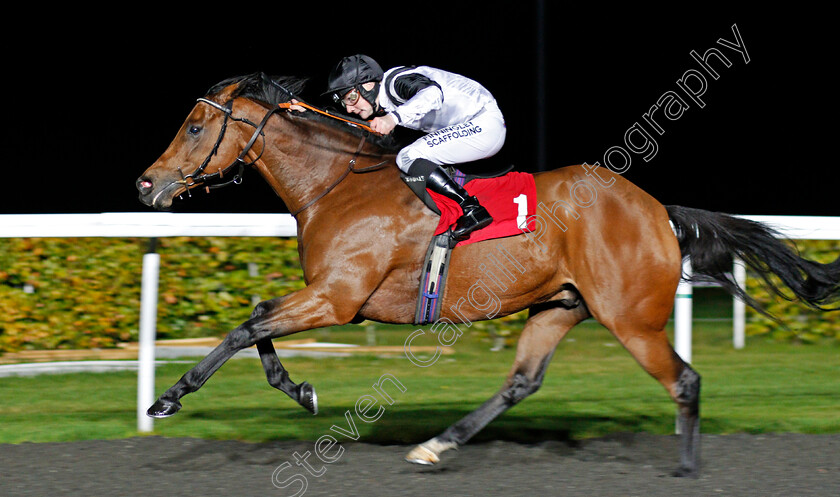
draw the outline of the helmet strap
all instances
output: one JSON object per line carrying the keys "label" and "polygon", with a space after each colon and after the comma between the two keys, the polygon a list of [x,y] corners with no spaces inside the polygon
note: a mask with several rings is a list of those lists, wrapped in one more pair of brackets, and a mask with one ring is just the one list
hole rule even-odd
{"label": "helmet strap", "polygon": [[375,115],[380,111],[380,107],[376,99],[378,95],[380,86],[380,82],[374,80],[374,87],[370,90],[365,90],[362,84],[357,84],[356,87],[362,97],[370,103],[372,107]]}

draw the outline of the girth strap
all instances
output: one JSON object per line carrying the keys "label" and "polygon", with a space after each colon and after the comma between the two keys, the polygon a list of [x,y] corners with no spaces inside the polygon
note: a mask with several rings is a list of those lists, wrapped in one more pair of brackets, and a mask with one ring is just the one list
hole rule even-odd
{"label": "girth strap", "polygon": [[442,234],[433,237],[428,248],[420,276],[420,286],[416,305],[414,323],[421,325],[436,322],[440,317],[442,305],[443,295],[447,279],[450,258],[453,245],[450,230]]}

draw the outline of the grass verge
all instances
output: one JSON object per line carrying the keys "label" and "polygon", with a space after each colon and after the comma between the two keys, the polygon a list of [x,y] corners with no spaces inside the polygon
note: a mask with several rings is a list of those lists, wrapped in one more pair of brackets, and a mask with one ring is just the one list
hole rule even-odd
{"label": "grass verge", "polygon": [[[283,361],[295,381],[310,381],[319,392],[320,414],[313,416],[267,384],[258,359],[233,359],[223,366],[200,391],[183,398],[183,410],[172,418],[155,421],[155,435],[257,441],[297,439],[312,440],[330,432],[331,425],[349,429],[346,415],[364,395],[377,395],[371,386],[386,373],[395,376],[406,390],[388,389],[396,402],[382,405],[385,411],[377,421],[366,424],[353,415],[361,441],[381,443],[416,443],[435,435],[479,405],[499,388],[513,360],[513,349],[491,352],[489,341],[465,333],[454,346],[455,353],[424,369],[414,365],[403,356],[387,357],[366,356],[322,359],[292,358]],[[840,347],[833,343],[822,346],[779,344],[760,339],[748,340],[745,350],[732,349],[730,321],[694,323],[694,367],[703,377],[701,409],[703,433],[765,432],[840,433]],[[550,366],[542,389],[491,423],[475,440],[502,439],[527,442],[576,439],[623,432],[673,433],[675,408],[660,385],[650,378],[605,329],[592,321],[579,325],[560,345]],[[136,437],[136,374],[127,372],[0,378],[0,443],[11,443]],[[361,327],[349,326],[314,332],[319,340],[364,344],[367,336]],[[174,383],[191,365],[174,363],[157,368],[157,394]],[[377,344],[402,344],[415,327],[383,327],[376,330]]]}

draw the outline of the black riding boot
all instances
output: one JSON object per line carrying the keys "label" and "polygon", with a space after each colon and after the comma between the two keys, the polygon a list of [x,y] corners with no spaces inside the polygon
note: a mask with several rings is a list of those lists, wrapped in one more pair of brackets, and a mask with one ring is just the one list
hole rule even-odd
{"label": "black riding boot", "polygon": [[437,167],[426,175],[426,187],[433,192],[443,195],[457,202],[463,210],[463,216],[457,222],[452,234],[456,240],[466,240],[471,232],[488,226],[493,220],[487,209],[480,205],[476,197],[468,195],[465,189],[452,180],[442,167]]}

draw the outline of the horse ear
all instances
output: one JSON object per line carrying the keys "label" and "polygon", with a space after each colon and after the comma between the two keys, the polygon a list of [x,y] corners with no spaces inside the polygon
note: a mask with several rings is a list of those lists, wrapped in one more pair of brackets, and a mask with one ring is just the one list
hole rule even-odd
{"label": "horse ear", "polygon": [[307,82],[307,78],[295,78],[289,77],[277,78],[261,73],[263,85],[267,93],[267,100],[272,103],[278,103],[289,102],[294,99],[303,101],[305,99],[296,93],[302,91],[304,86]]}

